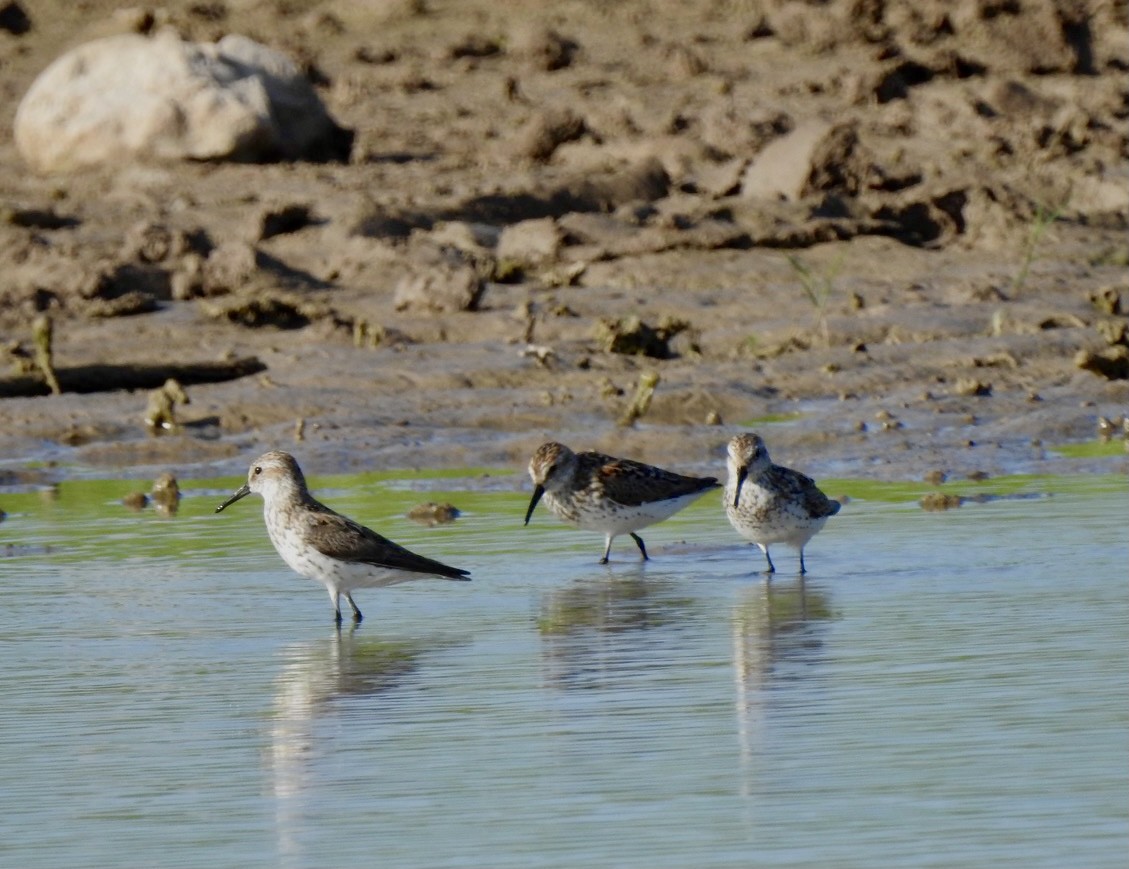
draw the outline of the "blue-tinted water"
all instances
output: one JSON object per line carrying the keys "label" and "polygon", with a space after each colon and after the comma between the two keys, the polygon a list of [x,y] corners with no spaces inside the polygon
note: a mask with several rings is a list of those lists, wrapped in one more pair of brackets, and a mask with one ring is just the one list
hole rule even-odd
{"label": "blue-tinted water", "polygon": [[113,501],[6,499],[0,567],[0,866],[841,867],[1123,867],[1129,848],[1129,491],[1120,480],[1046,498],[998,501],[931,515],[913,505],[854,500],[808,548],[808,580],[797,582],[793,554],[773,551],[780,572],[770,585],[751,573],[763,559],[730,530],[714,497],[644,534],[654,560],[641,566],[631,540],[617,541],[611,566],[599,567],[600,537],[565,529],[543,512],[523,529],[523,494],[444,493],[468,512],[453,526],[426,530],[401,518],[419,494],[368,482],[319,491],[329,502],[420,551],[474,571],[473,584],[429,581],[356,595],[368,618],[359,628],[334,631],[324,590],[291,574],[268,545],[258,504],[248,500],[214,517],[221,490],[191,493],[175,520],[128,513]]}

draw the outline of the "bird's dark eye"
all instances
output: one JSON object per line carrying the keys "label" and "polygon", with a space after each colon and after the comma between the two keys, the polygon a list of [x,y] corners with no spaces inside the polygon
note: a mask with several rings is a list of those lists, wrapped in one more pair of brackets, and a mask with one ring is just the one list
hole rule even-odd
{"label": "bird's dark eye", "polygon": [[256,466],[253,471],[254,475],[258,475],[262,473],[262,467],[260,466]]}

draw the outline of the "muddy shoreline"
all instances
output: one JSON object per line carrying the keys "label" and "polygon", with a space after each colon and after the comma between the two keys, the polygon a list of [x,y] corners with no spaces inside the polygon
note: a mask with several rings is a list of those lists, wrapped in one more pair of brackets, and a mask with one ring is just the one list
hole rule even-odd
{"label": "muddy shoreline", "polygon": [[[321,164],[130,164],[41,177],[24,170],[9,133],[15,105],[40,70],[64,48],[137,20],[109,14],[113,3],[43,3],[24,34],[0,34],[0,82],[11,97],[1,133],[0,326],[11,378],[31,372],[33,318],[52,317],[54,366],[77,377],[88,365],[170,366],[257,358],[263,369],[231,381],[189,384],[177,431],[154,436],[144,426],[149,388],[1,398],[0,467],[11,483],[33,465],[44,478],[238,475],[265,448],[290,449],[311,474],[407,468],[523,469],[536,445],[549,438],[689,471],[723,473],[725,440],[740,430],[760,429],[776,460],[819,476],[909,480],[1011,474],[1126,473],[1127,453],[1070,459],[1054,447],[1097,440],[1098,420],[1129,414],[1129,379],[1079,366],[1082,358],[1125,356],[1129,285],[1127,113],[1123,95],[1125,22],[1099,4],[1020,3],[1006,29],[979,4],[924,4],[908,19],[897,4],[876,4],[863,25],[838,32],[826,16],[849,17],[851,4],[754,3],[648,4],[597,12],[590,5],[521,3],[505,17],[490,3],[286,4],[165,4],[159,22],[197,40],[240,32],[301,57],[333,117],[357,134],[349,162]],[[765,149],[811,128],[824,139],[802,160],[803,189],[766,198],[757,185],[796,170]],[[618,424],[644,372],[660,377],[648,410],[629,428]],[[1048,32],[1042,58],[1023,53],[1020,35]],[[546,50],[573,47],[547,62]]]}

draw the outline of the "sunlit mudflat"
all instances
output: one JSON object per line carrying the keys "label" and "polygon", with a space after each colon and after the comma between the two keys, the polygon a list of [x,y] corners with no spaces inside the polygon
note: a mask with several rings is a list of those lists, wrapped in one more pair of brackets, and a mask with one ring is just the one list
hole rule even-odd
{"label": "sunlit mudflat", "polygon": [[[780,572],[770,584],[757,574],[764,560],[728,527],[715,496],[643,534],[654,559],[642,566],[631,540],[616,541],[610,566],[599,566],[600,538],[564,528],[543,512],[522,528],[525,495],[510,491],[434,492],[436,482],[337,480],[315,489],[326,501],[413,548],[474,572],[470,585],[431,581],[357,594],[367,618],[359,628],[334,631],[324,590],[290,573],[267,543],[258,502],[211,514],[226,488],[190,489],[176,519],[125,512],[104,484],[66,484],[56,502],[21,493],[0,498],[9,515],[0,528],[0,865],[155,867],[985,867],[1124,867],[1129,839],[1129,697],[1128,488],[1121,478],[1030,489],[1053,496],[973,504],[935,515],[909,503],[856,497],[809,546],[807,581],[797,581],[793,553],[773,551]],[[454,525],[426,529],[402,518],[411,503],[439,496],[466,511]]]}

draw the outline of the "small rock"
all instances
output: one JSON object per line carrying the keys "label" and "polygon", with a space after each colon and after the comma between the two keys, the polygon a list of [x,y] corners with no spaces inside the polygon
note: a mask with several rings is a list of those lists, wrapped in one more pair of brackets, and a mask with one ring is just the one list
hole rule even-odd
{"label": "small rock", "polygon": [[499,263],[518,263],[530,266],[537,266],[557,259],[563,240],[563,233],[554,218],[546,218],[527,220],[509,225],[504,228],[499,238],[496,252]]}
{"label": "small rock", "polygon": [[861,152],[854,124],[833,124],[823,121],[809,121],[798,126],[792,131],[768,144],[756,157],[746,170],[742,180],[741,195],[745,198],[795,201],[817,192],[832,190],[855,194],[864,186],[865,176],[870,170],[869,162]]}
{"label": "small rock", "polygon": [[516,135],[513,148],[516,154],[537,162],[547,162],[561,144],[578,139],[588,131],[584,118],[569,108],[565,107],[543,111],[535,115]]}
{"label": "small rock", "polygon": [[469,264],[432,264],[428,265],[413,265],[411,272],[400,279],[394,291],[394,306],[397,311],[412,309],[416,310],[446,312],[476,310],[485,288],[485,283],[475,267]]}
{"label": "small rock", "polygon": [[136,512],[145,508],[149,502],[148,496],[142,492],[131,492],[122,498],[122,504],[129,509]]}

